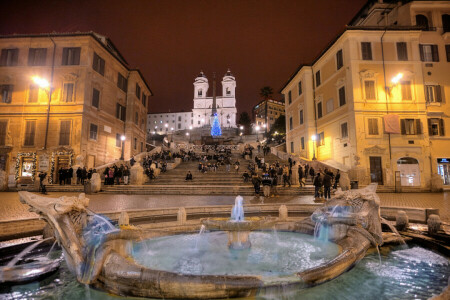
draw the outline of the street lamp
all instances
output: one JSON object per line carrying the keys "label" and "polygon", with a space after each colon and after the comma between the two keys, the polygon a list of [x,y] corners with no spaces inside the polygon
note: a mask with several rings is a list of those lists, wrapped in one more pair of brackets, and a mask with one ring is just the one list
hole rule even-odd
{"label": "street lamp", "polygon": [[123,162],[124,158],[124,143],[126,138],[125,135],[121,135],[120,139],[121,139],[122,144],[122,148],[120,160],[122,160]]}
{"label": "street lamp", "polygon": [[[47,147],[48,133],[49,126],[50,110],[50,109],[52,93],[52,89],[49,82],[45,79],[38,76],[33,76],[35,77],[32,77],[33,82],[41,88],[47,91],[46,89],[48,88],[48,96],[49,98],[47,110],[47,114],[46,127],[44,145],[44,151]],[[53,72],[52,74],[52,79],[53,77]]]}
{"label": "street lamp", "polygon": [[315,134],[313,135],[312,135],[311,139],[313,142],[313,156],[312,160],[316,160],[315,151],[316,144],[316,140],[317,136]]}

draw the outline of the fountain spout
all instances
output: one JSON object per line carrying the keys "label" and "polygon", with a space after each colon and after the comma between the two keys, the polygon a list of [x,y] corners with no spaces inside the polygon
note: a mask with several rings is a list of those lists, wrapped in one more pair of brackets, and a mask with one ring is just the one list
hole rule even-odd
{"label": "fountain spout", "polygon": [[231,216],[231,220],[238,222],[243,221],[244,221],[244,214],[243,203],[243,199],[241,196],[237,196],[235,199],[235,204],[232,209]]}

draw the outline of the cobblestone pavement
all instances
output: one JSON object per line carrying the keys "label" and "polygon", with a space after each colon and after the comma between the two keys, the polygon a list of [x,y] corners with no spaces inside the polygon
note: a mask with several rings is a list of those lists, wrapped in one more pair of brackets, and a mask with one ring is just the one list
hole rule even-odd
{"label": "cobblestone pavement", "polygon": [[[219,205],[229,205],[234,203],[234,196],[200,196],[194,195],[190,196],[182,195],[124,195],[96,194],[94,195],[88,195],[90,202],[89,208],[96,212],[116,211],[138,209],[158,208],[165,207],[181,207]],[[378,194],[381,200],[381,206],[406,207],[433,208],[439,208],[442,221],[450,222],[450,192],[443,193],[382,193]],[[0,192],[0,221],[12,220],[37,217],[37,215],[28,211],[28,206],[20,203],[18,193],[10,192],[12,193]],[[263,203],[276,203],[309,204],[314,203],[312,196],[286,196],[266,198],[260,197],[244,196],[244,203],[254,204]],[[72,196],[77,195],[77,193],[50,193],[48,197]]]}

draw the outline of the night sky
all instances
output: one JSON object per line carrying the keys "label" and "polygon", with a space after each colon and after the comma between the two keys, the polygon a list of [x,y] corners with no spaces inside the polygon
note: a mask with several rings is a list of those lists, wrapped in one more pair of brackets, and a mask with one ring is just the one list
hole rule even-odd
{"label": "night sky", "polygon": [[79,1],[73,0],[39,0],[27,1],[2,1],[2,11],[0,15],[0,34],[94,31],[109,37],[132,67],[139,67],[155,95],[150,100],[149,112],[182,111],[191,111],[193,103],[193,81],[202,69],[210,81],[209,94],[212,94],[212,75],[215,71],[219,80],[217,86],[220,96],[221,90],[220,81],[229,67],[237,81],[236,93],[238,113],[244,111],[251,112],[251,108],[260,100],[259,91],[262,86],[271,86],[275,92],[274,99],[282,99],[278,91],[301,63],[310,63],[345,26],[364,4],[366,0],[194,0],[138,0]]}

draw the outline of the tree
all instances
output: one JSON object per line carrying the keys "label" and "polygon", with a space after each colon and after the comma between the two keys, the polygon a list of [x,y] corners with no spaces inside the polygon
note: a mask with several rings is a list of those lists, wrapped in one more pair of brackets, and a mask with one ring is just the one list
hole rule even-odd
{"label": "tree", "polygon": [[286,119],[284,115],[280,115],[275,121],[273,125],[271,127],[269,134],[271,136],[275,135],[275,132],[277,132],[276,136],[277,135],[285,135],[286,133]]}
{"label": "tree", "polygon": [[273,94],[273,90],[272,88],[268,86],[264,86],[260,91],[260,96],[262,96],[265,102],[265,125],[266,123],[265,132],[265,136],[267,136],[267,132],[268,116],[268,101]]}
{"label": "tree", "polygon": [[213,125],[212,123],[211,132],[211,136],[215,137],[216,136],[221,136],[221,130],[218,117],[217,114],[214,114]]}
{"label": "tree", "polygon": [[238,124],[244,126],[244,129],[247,134],[250,130],[251,123],[251,119],[248,113],[246,112],[242,112],[240,115]]}

